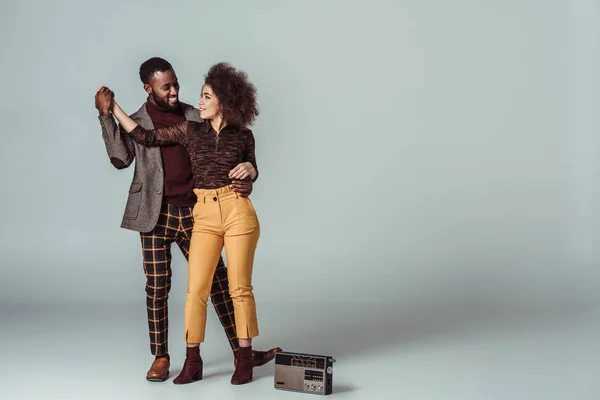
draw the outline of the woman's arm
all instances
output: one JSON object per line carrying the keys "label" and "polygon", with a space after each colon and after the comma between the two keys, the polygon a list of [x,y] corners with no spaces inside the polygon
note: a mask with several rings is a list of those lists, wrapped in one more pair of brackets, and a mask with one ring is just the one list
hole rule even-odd
{"label": "woman's arm", "polygon": [[229,177],[232,179],[245,179],[249,176],[254,183],[258,177],[258,171],[256,162],[255,151],[255,142],[254,137],[252,131],[248,130],[249,134],[247,138],[246,143],[245,149],[242,158],[244,162],[238,164],[235,168],[230,171]]}
{"label": "woman's arm", "polygon": [[146,130],[139,125],[128,116],[115,101],[113,107],[113,114],[118,120],[122,128],[131,135],[136,142],[147,146],[154,146],[178,143],[185,146],[187,144],[188,130],[188,121],[182,122],[171,127],[151,130]]}

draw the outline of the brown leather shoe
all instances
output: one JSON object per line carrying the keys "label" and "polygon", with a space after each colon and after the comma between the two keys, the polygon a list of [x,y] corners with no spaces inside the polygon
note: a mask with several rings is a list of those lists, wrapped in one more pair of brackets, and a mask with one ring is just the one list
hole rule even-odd
{"label": "brown leather shoe", "polygon": [[[252,351],[252,358],[254,367],[258,367],[263,365],[273,360],[277,352],[281,352],[283,350],[279,347],[275,347],[267,351]],[[238,353],[235,354],[234,361],[234,366],[237,366]]]}
{"label": "brown leather shoe", "polygon": [[162,357],[157,357],[152,364],[151,368],[147,373],[146,378],[148,381],[157,382],[162,382],[168,379],[169,375],[170,360],[168,356]]}
{"label": "brown leather shoe", "polygon": [[267,351],[253,351],[252,354],[254,367],[261,366],[273,360],[277,352],[281,352],[283,350],[279,347],[275,347]]}

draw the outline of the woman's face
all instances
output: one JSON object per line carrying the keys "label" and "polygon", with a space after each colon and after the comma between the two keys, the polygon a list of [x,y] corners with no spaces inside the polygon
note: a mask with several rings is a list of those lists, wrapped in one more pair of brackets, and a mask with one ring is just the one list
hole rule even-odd
{"label": "woman's face", "polygon": [[198,103],[200,111],[201,118],[205,120],[209,120],[214,118],[220,115],[220,104],[218,98],[214,94],[212,88],[208,85],[204,85],[202,92],[201,97]]}

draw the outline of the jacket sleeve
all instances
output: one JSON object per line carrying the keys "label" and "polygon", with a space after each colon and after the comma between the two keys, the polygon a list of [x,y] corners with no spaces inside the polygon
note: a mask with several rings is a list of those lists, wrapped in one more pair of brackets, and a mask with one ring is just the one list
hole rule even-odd
{"label": "jacket sleeve", "polygon": [[132,138],[119,127],[111,114],[104,116],[98,116],[102,131],[102,135],[108,156],[113,166],[118,169],[123,169],[129,167],[132,163],[135,157],[134,144]]}

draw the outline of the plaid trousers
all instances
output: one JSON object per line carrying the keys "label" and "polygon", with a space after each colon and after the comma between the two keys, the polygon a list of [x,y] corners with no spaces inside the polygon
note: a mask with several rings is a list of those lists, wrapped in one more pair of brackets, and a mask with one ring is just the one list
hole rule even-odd
{"label": "plaid trousers", "polygon": [[[147,310],[151,352],[156,356],[162,356],[168,353],[168,298],[171,285],[171,243],[176,242],[187,261],[188,257],[193,225],[192,207],[181,207],[163,203],[157,224],[152,231],[141,234],[144,271],[146,276]],[[224,329],[233,352],[237,353],[239,346],[234,319],[234,310],[232,300],[229,294],[228,285],[227,269],[221,257],[214,275],[210,294],[212,303]]]}

